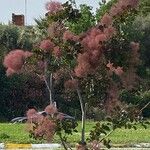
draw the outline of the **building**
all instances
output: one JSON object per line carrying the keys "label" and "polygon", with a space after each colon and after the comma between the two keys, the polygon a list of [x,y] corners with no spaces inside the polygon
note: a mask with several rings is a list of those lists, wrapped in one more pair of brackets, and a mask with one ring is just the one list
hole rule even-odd
{"label": "building", "polygon": [[25,19],[24,15],[17,15],[13,13],[12,14],[12,24],[19,26],[24,26],[25,24],[25,20],[24,17]]}

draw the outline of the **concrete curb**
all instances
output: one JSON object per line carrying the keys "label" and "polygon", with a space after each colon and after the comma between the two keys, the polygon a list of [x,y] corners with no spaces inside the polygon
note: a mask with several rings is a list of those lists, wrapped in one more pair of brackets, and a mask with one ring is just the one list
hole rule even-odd
{"label": "concrete curb", "polygon": [[150,148],[134,148],[131,147],[127,148],[110,148],[110,150],[150,150]]}
{"label": "concrete curb", "polygon": [[[61,144],[56,143],[46,144],[20,144],[8,143],[4,144],[6,143],[0,143],[0,150],[18,150],[16,149],[23,150],[32,150],[30,149],[39,150],[44,150],[48,149],[51,150],[55,150],[59,148],[61,148]],[[133,146],[129,147],[126,147],[118,148],[113,147],[109,150],[150,150],[150,143],[141,143],[139,144],[135,144],[133,148]],[[101,148],[104,150],[106,150],[106,148]]]}
{"label": "concrete curb", "polygon": [[3,149],[4,147],[4,143],[0,143],[0,149]]}
{"label": "concrete curb", "polygon": [[54,150],[61,147],[61,145],[56,143],[48,144],[15,144],[11,143],[3,144],[5,143],[0,143],[0,150],[5,149],[5,150],[10,149],[41,149],[39,150],[43,149],[47,149]]}

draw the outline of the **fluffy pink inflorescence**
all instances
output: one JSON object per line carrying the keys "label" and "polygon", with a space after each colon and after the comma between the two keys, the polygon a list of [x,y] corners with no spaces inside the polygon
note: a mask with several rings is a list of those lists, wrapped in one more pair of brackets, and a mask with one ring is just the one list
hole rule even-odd
{"label": "fluffy pink inflorescence", "polygon": [[[95,50],[101,49],[102,45],[105,41],[107,41],[116,33],[115,30],[116,32],[115,28],[114,28],[110,25],[108,25],[106,29],[106,26],[105,29],[104,27],[102,31],[101,29],[94,27],[96,28],[92,28],[82,40],[81,43],[84,48],[84,49],[92,51]],[[112,20],[111,22],[111,18],[109,22],[109,23],[106,24],[111,24]],[[105,22],[105,20],[102,21]]]}
{"label": "fluffy pink inflorescence", "polygon": [[49,1],[51,2],[47,2],[45,6],[47,11],[48,11],[49,14],[55,14],[60,11],[64,9],[63,8],[62,3],[61,3],[57,1]]}
{"label": "fluffy pink inflorescence", "polygon": [[99,50],[93,50],[90,54],[90,55],[91,56],[89,60],[90,64],[94,67],[92,68],[96,68],[98,66],[98,62],[101,56],[101,51]]}
{"label": "fluffy pink inflorescence", "polygon": [[7,75],[8,76],[9,76],[15,73],[20,71],[25,61],[25,59],[33,55],[31,54],[33,53],[26,51],[20,50],[16,49],[18,50],[13,50],[10,52],[5,56],[3,64],[4,64],[4,65],[7,69],[6,73]]}
{"label": "fluffy pink inflorescence", "polygon": [[74,90],[77,89],[78,85],[78,81],[74,79],[75,80],[70,80],[66,81],[64,85],[66,89],[70,89]]}
{"label": "fluffy pink inflorescence", "polygon": [[40,124],[38,126],[34,131],[34,135],[37,137],[42,137],[46,139],[46,140],[50,142],[52,139],[54,135],[56,127],[56,123],[55,125],[54,121],[50,120],[48,117],[44,117],[42,121],[38,123]]}
{"label": "fluffy pink inflorescence", "polygon": [[117,76],[118,74],[118,76],[122,75],[124,71],[123,72],[123,68],[118,66],[114,71]]}
{"label": "fluffy pink inflorescence", "polygon": [[36,123],[42,120],[43,120],[43,116],[39,114],[38,113],[35,109],[29,109],[26,114],[27,116],[28,121],[31,123]]}
{"label": "fluffy pink inflorescence", "polygon": [[[113,35],[115,30],[112,29],[114,28],[109,28],[112,26],[110,26],[104,30],[103,31],[97,28],[92,28],[82,40],[81,43],[82,44],[84,53],[80,54],[78,54],[77,60],[78,64],[74,70],[77,77],[83,77],[89,74],[94,72],[98,66],[98,63],[101,57],[102,51],[102,47],[104,42],[110,39]],[[106,30],[106,29],[108,29],[107,33]],[[111,32],[108,31],[110,30]]]}
{"label": "fluffy pink inflorescence", "polygon": [[101,30],[94,27],[94,28],[91,29],[90,34],[91,37],[94,37],[100,34],[102,34],[102,31]]}
{"label": "fluffy pink inflorescence", "polygon": [[[87,65],[86,67],[79,65],[81,66],[78,65],[74,70],[76,76],[79,77],[85,77],[88,73],[86,69],[87,67],[88,69]],[[89,67],[90,67],[90,66],[89,65]]]}
{"label": "fluffy pink inflorescence", "polygon": [[101,48],[100,47],[100,42],[99,44],[100,40],[102,42],[106,40],[105,37],[105,36],[101,30],[96,28],[92,28],[90,32],[88,32],[86,36],[85,36],[81,42],[82,46],[87,50],[92,50]]}
{"label": "fluffy pink inflorescence", "polygon": [[9,76],[13,75],[15,72],[13,69],[9,68],[6,70],[6,75]]}
{"label": "fluffy pink inflorescence", "polygon": [[59,46],[55,46],[57,47],[54,47],[53,53],[56,58],[60,58],[62,54],[61,49],[60,50]]}
{"label": "fluffy pink inflorescence", "polygon": [[97,68],[99,60],[100,60],[101,52],[102,43],[105,41],[107,41],[107,37],[106,36],[101,30],[94,28],[82,39],[81,43],[84,49],[82,50],[85,52],[78,54],[77,60],[78,64],[74,70],[77,77],[82,77],[86,76],[91,73]]}
{"label": "fluffy pink inflorescence", "polygon": [[95,38],[95,42],[98,43],[103,42],[107,40],[107,38],[105,34],[100,34],[99,36],[98,34]]}
{"label": "fluffy pink inflorescence", "polygon": [[59,112],[56,118],[59,120],[63,120],[64,118],[64,114],[60,113]]}
{"label": "fluffy pink inflorescence", "polygon": [[113,63],[110,63],[110,60],[109,63],[106,65],[107,69],[108,67],[110,71],[115,73],[116,75],[121,76],[122,75],[124,71],[123,72],[123,67],[119,67],[119,65],[116,69],[113,65]]}
{"label": "fluffy pink inflorescence", "polygon": [[104,34],[106,35],[107,39],[107,40],[111,38],[117,33],[116,29],[112,26],[110,26],[104,29]]}
{"label": "fluffy pink inflorescence", "polygon": [[29,109],[26,114],[28,118],[29,117],[30,118],[31,117],[37,113],[38,112],[34,109]]}
{"label": "fluffy pink inflorescence", "polygon": [[128,1],[129,5],[133,8],[136,8],[139,4],[139,0],[128,0],[129,2]]}
{"label": "fluffy pink inflorescence", "polygon": [[133,42],[131,42],[130,45],[132,50],[137,51],[141,48],[140,47],[139,43]]}
{"label": "fluffy pink inflorescence", "polygon": [[139,2],[139,0],[120,0],[113,6],[112,6],[109,12],[112,17],[118,15],[122,14],[123,12],[131,8],[136,8],[138,6]]}
{"label": "fluffy pink inflorescence", "polygon": [[4,61],[4,65],[6,68],[10,68],[17,71],[18,70],[20,70],[24,62],[24,51],[20,50],[16,50],[12,51],[8,54],[6,55]]}
{"label": "fluffy pink inflorescence", "polygon": [[32,56],[34,54],[32,52],[26,51],[24,53],[24,57],[27,58]]}
{"label": "fluffy pink inflorescence", "polygon": [[93,140],[90,144],[90,148],[93,150],[100,150],[101,149],[101,145],[100,145],[99,141],[94,140],[94,142]]}
{"label": "fluffy pink inflorescence", "polygon": [[76,76],[78,77],[82,77],[87,76],[87,74],[91,73],[93,69],[94,65],[93,67],[90,60],[91,58],[91,57],[90,53],[86,52],[82,54],[80,54],[78,55],[77,60],[78,64],[74,70]]}
{"label": "fluffy pink inflorescence", "polygon": [[[78,64],[77,65],[74,70],[76,76],[79,77],[83,77],[94,72],[98,67],[98,63],[101,57],[102,52],[105,50],[105,42],[107,42],[109,40],[117,33],[115,28],[113,26],[113,17],[117,15],[121,15],[124,12],[132,8],[135,8],[138,4],[139,0],[119,0],[115,5],[111,7],[110,11],[103,16],[100,22],[100,25],[96,26],[89,30],[82,36],[78,39],[82,40],[80,42],[82,46],[82,54],[78,54],[77,59]],[[123,69],[120,67],[116,67],[118,68],[113,67],[113,64],[109,63],[107,66],[110,70],[111,73],[114,73],[113,72],[118,75],[120,75],[123,73]],[[67,33],[65,39],[71,39],[72,37],[73,36],[69,33]],[[138,45],[134,44],[132,44],[134,49],[138,49]]]}
{"label": "fluffy pink inflorescence", "polygon": [[[77,77],[82,77],[86,76],[91,73],[95,73],[94,72],[98,66],[98,63],[101,57],[102,51],[102,47],[104,42],[108,40],[110,37],[110,35],[105,34],[104,30],[102,30],[98,28],[94,27],[89,31],[87,33],[81,41],[81,44],[83,48],[83,53],[78,54],[77,60],[78,64],[74,70]],[[112,32],[111,34],[113,34]]]}
{"label": "fluffy pink inflorescence", "polygon": [[87,150],[87,145],[85,144],[76,144],[76,150]]}
{"label": "fluffy pink inflorescence", "polygon": [[54,73],[53,74],[53,78],[57,81],[59,81],[65,74],[66,76],[66,70],[64,69],[60,69],[58,70]]}
{"label": "fluffy pink inflorescence", "polygon": [[43,40],[40,44],[40,49],[44,50],[46,52],[51,52],[53,49],[55,45],[54,44],[51,40]]}
{"label": "fluffy pink inflorescence", "polygon": [[47,63],[48,62],[44,61],[41,60],[37,62],[37,65],[39,69],[43,70],[47,67]]}
{"label": "fluffy pink inflorescence", "polygon": [[45,108],[45,112],[47,112],[49,114],[53,114],[57,113],[57,108],[52,104],[50,105],[49,105]]}
{"label": "fluffy pink inflorescence", "polygon": [[112,17],[108,14],[107,13],[102,17],[101,22],[102,25],[106,25],[107,26],[112,25]]}
{"label": "fluffy pink inflorescence", "polygon": [[130,61],[130,65],[134,65],[135,66],[139,64],[140,60],[140,53],[139,55],[140,44],[136,42],[132,42],[131,41],[130,46],[132,50],[131,53],[132,55]]}
{"label": "fluffy pink inflorescence", "polygon": [[79,40],[79,36],[75,35],[70,31],[65,31],[65,33],[63,35],[63,40],[66,41],[70,40],[73,41],[78,41]]}
{"label": "fluffy pink inflorescence", "polygon": [[114,71],[115,68],[113,66],[113,62],[112,64],[109,60],[109,63],[105,66],[107,67],[112,71]]}

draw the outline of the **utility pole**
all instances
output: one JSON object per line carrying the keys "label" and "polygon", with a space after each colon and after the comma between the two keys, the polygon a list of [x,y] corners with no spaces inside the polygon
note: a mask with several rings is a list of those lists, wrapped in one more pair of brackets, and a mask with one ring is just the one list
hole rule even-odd
{"label": "utility pole", "polygon": [[25,25],[27,25],[27,0],[25,0]]}

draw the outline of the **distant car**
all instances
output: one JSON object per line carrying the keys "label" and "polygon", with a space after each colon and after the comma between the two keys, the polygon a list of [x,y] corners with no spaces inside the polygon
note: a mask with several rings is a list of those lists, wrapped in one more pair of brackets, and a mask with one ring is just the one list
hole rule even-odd
{"label": "distant car", "polygon": [[27,117],[17,117],[15,118],[14,118],[9,122],[14,123],[22,123],[27,121]]}
{"label": "distant car", "polygon": [[[13,118],[10,122],[14,124],[17,123],[23,123],[27,121],[27,117],[15,117],[17,118]],[[65,119],[75,121],[75,117],[73,117],[69,115],[62,113],[59,112],[59,114],[63,116],[63,120],[67,120]],[[41,111],[41,112],[36,113],[42,115],[44,116],[47,116],[48,115],[45,111]]]}

